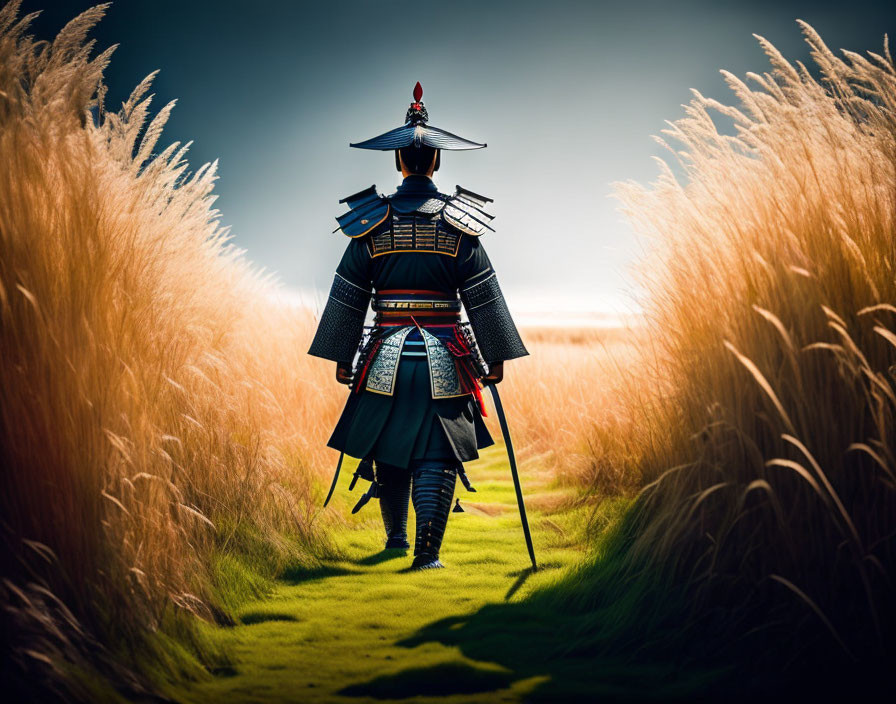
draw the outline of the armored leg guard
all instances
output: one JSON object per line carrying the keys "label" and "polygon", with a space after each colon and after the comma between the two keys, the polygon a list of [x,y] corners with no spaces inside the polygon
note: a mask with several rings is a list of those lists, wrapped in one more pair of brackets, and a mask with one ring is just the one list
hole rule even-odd
{"label": "armored leg guard", "polygon": [[445,567],[439,560],[439,552],[449,517],[457,474],[457,465],[450,462],[428,461],[414,467],[412,497],[416,518],[416,541],[412,569],[427,569]]}
{"label": "armored leg guard", "polygon": [[411,488],[411,474],[410,470],[383,464],[377,463],[376,472],[376,479],[378,486],[378,493],[383,521],[387,537],[386,548],[410,548],[407,538],[407,525],[409,501]]}

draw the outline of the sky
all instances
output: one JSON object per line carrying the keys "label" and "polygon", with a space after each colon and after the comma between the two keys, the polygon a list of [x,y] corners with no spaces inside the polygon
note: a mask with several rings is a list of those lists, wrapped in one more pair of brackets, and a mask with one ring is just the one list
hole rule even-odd
{"label": "sky", "polygon": [[[391,153],[351,149],[347,146],[402,124],[415,82],[421,81],[431,124],[488,145],[484,150],[445,153],[435,179],[441,190],[452,193],[456,184],[493,198],[496,231],[482,238],[514,311],[636,311],[637,290],[631,275],[642,250],[611,195],[613,182],[633,179],[646,184],[658,175],[652,157],[665,155],[651,137],[682,115],[693,87],[708,96],[730,102],[720,68],[740,76],[769,66],[752,33],[767,37],[792,61],[810,58],[795,19],[810,22],[832,49],[881,51],[884,33],[896,33],[896,2],[767,1],[631,0],[627,2],[408,0],[289,2],[285,0],[115,0],[94,35],[98,48],[119,44],[107,73],[107,109],[115,109],[150,71],[161,70],[154,84],[156,110],[174,98],[178,102],[159,146],[191,139],[190,168],[219,159],[218,206],[235,242],[258,267],[273,273],[290,291],[325,293],[347,240],[334,230],[339,199],[376,183],[379,192],[390,193],[401,180]],[[23,11],[44,10],[33,31],[42,38],[53,37],[67,20],[95,3],[78,0],[24,0]]]}

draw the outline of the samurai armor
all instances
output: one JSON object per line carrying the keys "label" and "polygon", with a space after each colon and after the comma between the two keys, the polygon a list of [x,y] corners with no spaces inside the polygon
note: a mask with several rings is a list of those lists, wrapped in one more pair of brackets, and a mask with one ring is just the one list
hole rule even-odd
{"label": "samurai armor", "polygon": [[439,553],[446,529],[456,481],[457,471],[455,464],[435,461],[418,463],[413,469],[412,499],[416,516],[416,533],[413,569],[424,569],[439,568],[444,566],[439,559]]}
{"label": "samurai armor", "polygon": [[387,537],[385,548],[410,548],[407,538],[407,526],[409,503],[411,488],[411,472],[406,469],[378,463],[376,467],[376,477],[382,517]]}

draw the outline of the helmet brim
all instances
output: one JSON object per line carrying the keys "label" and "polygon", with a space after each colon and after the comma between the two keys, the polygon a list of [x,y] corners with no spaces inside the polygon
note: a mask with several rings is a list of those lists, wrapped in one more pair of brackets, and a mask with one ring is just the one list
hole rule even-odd
{"label": "helmet brim", "polygon": [[487,144],[471,141],[436,127],[424,124],[412,125],[408,124],[394,129],[370,139],[357,143],[350,143],[349,147],[363,149],[389,151],[411,146],[425,146],[442,150],[468,150],[484,148]]}

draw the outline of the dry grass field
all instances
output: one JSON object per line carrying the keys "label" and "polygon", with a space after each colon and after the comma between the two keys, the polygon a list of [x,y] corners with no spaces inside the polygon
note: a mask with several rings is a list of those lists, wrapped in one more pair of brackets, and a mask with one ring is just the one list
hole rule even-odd
{"label": "dry grass field", "polygon": [[[637,466],[627,448],[628,439],[618,435],[620,427],[632,425],[625,415],[628,410],[621,400],[638,357],[638,342],[644,331],[634,324],[627,328],[528,328],[521,331],[530,356],[507,363],[501,391],[507,410],[512,434],[528,461],[553,474],[561,481],[589,484],[603,494],[629,491],[637,486]],[[495,437],[501,437],[497,423],[490,423],[490,429]]]}
{"label": "dry grass field", "polygon": [[[679,177],[667,167],[653,186],[620,186],[623,208],[652,244],[644,269],[646,321],[633,329],[523,330],[531,356],[508,364],[502,392],[526,475],[579,504],[642,491],[613,539],[577,546],[594,558],[565,581],[535,594],[540,619],[557,607],[576,624],[563,651],[584,659],[622,653],[679,652],[683,667],[739,661],[771,678],[782,659],[798,669],[852,663],[880,673],[896,652],[896,430],[896,72],[890,53],[837,57],[805,26],[817,67],[792,66],[764,41],[774,72],[751,76],[755,88],[726,75],[741,107],[725,106],[698,95],[666,137],[678,141]],[[230,246],[213,207],[214,163],[190,172],[184,145],[157,146],[171,105],[150,116],[149,76],[119,111],[105,111],[101,76],[112,52],[94,55],[86,34],[104,12],[103,6],[74,19],[51,44],[31,39],[15,0],[0,10],[0,243],[0,512],[2,523],[3,676],[14,692],[42,690],[72,699],[94,700],[97,668],[127,696],[146,696],[154,676],[176,681],[190,657],[211,670],[212,648],[200,641],[194,616],[226,622],[239,600],[260,595],[283,566],[304,566],[334,552],[319,501],[337,455],[324,444],[346,396],[330,365],[305,354],[315,323],[313,313],[276,302],[275,287]]]}
{"label": "dry grass field", "polygon": [[244,553],[268,568],[322,549],[321,538],[309,538],[316,446],[308,434],[308,418],[314,417],[316,371],[302,353],[311,320],[267,302],[269,286],[227,242],[213,207],[214,164],[189,173],[183,145],[155,147],[172,105],[149,120],[149,78],[140,85],[118,113],[105,112],[96,90],[111,52],[93,56],[85,34],[104,12],[102,6],[73,20],[50,45],[25,36],[29,18],[16,20],[18,1],[0,11],[0,259],[0,451],[2,455],[3,577],[4,630],[10,637],[3,667],[53,684],[100,660],[115,663],[120,653],[137,650],[172,612],[208,614],[217,608],[213,579],[221,555]]}
{"label": "dry grass field", "polygon": [[[646,239],[651,251],[643,266],[645,319],[653,349],[624,404],[648,409],[627,439],[636,444],[645,487],[616,556],[623,567],[612,576],[599,565],[581,598],[592,607],[600,600],[596,584],[616,578],[623,591],[641,584],[654,626],[664,617],[693,642],[705,639],[704,656],[738,663],[773,693],[785,681],[807,693],[806,672],[819,692],[839,684],[854,693],[885,678],[896,649],[896,299],[896,69],[887,45],[882,53],[834,55],[810,26],[801,24],[815,65],[790,64],[768,41],[759,40],[771,63],[770,73],[748,75],[749,84],[723,71],[738,105],[725,105],[698,95],[665,134],[678,170],[663,166],[656,184],[621,184],[617,190],[625,211]],[[656,615],[680,598],[678,617]]]}

